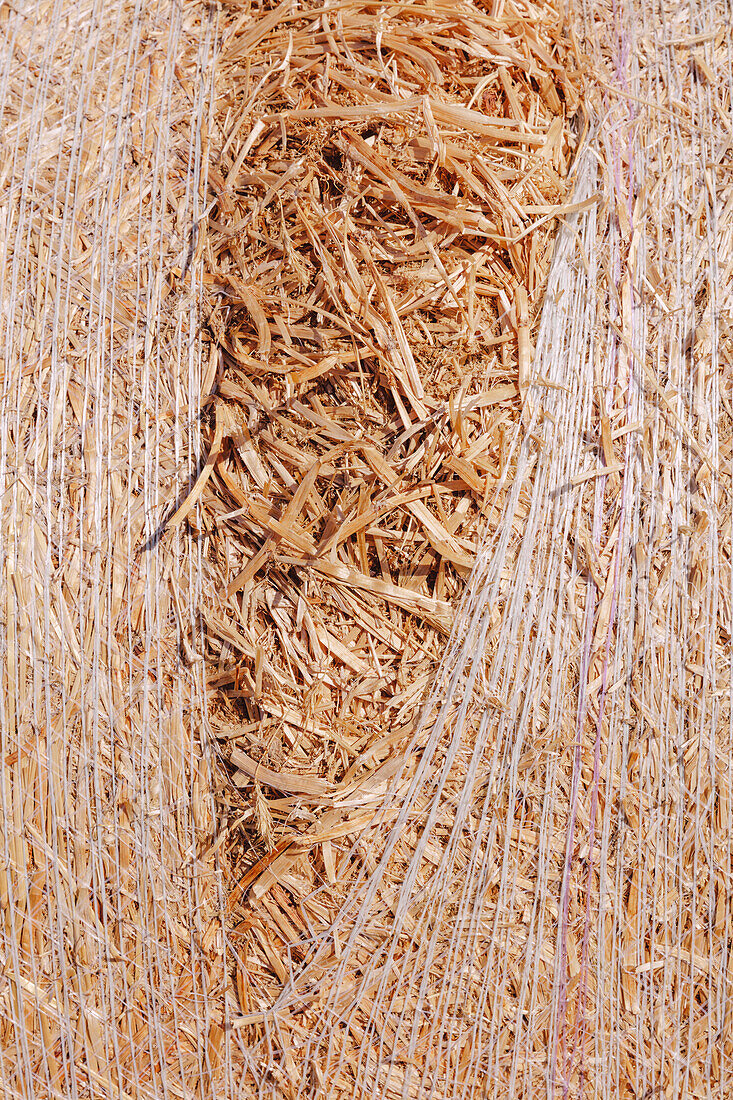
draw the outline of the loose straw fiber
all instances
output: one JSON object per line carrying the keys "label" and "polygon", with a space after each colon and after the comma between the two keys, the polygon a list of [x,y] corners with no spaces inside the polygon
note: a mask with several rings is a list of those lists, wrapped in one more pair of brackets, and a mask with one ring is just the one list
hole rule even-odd
{"label": "loose straw fiber", "polygon": [[[0,937],[0,1086],[7,1097],[533,1097],[730,1097],[733,1087],[730,962],[733,729],[731,710],[731,505],[733,402],[732,12],[729,5],[590,0],[570,21],[590,65],[586,106],[592,129],[574,167],[572,202],[563,214],[531,364],[522,353],[522,415],[515,418],[464,598],[430,690],[389,770],[378,774],[358,843],[333,829],[329,874],[297,910],[273,872],[224,895],[212,793],[222,781],[208,758],[208,698],[223,674],[204,645],[222,546],[205,519],[226,426],[215,412],[210,444],[199,438],[203,404],[227,367],[228,315],[203,342],[200,306],[220,275],[204,227],[226,234],[212,153],[220,18],[240,28],[254,49],[290,8],[220,13],[193,5],[3,5],[0,382],[0,613],[2,617]],[[310,774],[286,778],[240,752],[239,764],[261,804],[286,794],[333,803],[333,784]],[[239,948],[243,927],[253,929],[278,981],[277,989]],[[523,10],[500,1],[474,8],[524,34]],[[241,296],[263,345],[273,338],[248,285]],[[430,140],[441,150],[440,120],[431,115]],[[453,309],[431,286],[435,314]],[[340,797],[346,820],[363,807]],[[274,540],[273,515],[258,514]]]}
{"label": "loose straw fiber", "polygon": [[[526,396],[526,375],[552,251],[554,220],[571,209],[569,169],[580,141],[578,58],[559,12],[548,2],[491,16],[477,3],[376,8],[367,0],[342,0],[332,11],[311,0],[234,19],[222,36],[212,143],[222,143],[210,179],[215,198],[209,222],[207,278],[215,304],[208,325],[220,334],[221,367],[208,416],[209,458],[194,490],[170,522],[194,523],[208,544],[204,607],[211,724],[233,785],[218,795],[233,884],[227,900],[238,1024],[245,1049],[257,1044],[259,1022],[292,970],[293,936],[309,937],[336,915],[358,864],[375,859],[389,819],[380,812],[389,781],[405,762],[404,792],[417,755],[410,742],[438,668],[486,526],[499,515],[511,477],[499,480]],[[350,855],[353,842],[371,820],[378,828]]]}

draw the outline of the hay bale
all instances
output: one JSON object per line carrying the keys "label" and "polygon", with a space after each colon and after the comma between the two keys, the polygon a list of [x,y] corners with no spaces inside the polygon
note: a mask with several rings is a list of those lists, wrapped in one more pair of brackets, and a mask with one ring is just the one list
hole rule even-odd
{"label": "hay bale", "polygon": [[619,14],[596,0],[581,17],[543,3],[296,1],[212,10],[187,2],[154,9],[85,3],[3,7],[0,416],[0,619],[3,629],[0,1070],[3,1093],[23,1097],[304,1096],[728,1096],[733,1082],[728,992],[733,734],[731,711],[731,321],[730,22],[723,4],[683,13],[630,1]]}

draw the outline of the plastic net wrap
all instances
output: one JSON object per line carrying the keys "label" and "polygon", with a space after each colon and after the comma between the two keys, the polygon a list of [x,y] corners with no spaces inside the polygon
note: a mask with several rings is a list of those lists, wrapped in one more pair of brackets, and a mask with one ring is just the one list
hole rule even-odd
{"label": "plastic net wrap", "polygon": [[[215,9],[197,5],[2,5],[0,492],[2,676],[0,711],[0,1086],[7,1097],[578,1097],[728,1097],[733,1083],[729,961],[732,927],[731,507],[733,410],[733,206],[731,6],[591,2],[573,12],[504,3],[372,5],[348,2]],[[582,70],[585,129],[570,127]],[[546,222],[558,218],[551,265]]]}

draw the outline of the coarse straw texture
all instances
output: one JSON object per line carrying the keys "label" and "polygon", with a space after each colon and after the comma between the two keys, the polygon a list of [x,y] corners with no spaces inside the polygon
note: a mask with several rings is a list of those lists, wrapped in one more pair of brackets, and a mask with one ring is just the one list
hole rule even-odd
{"label": "coarse straw texture", "polygon": [[[0,350],[0,614],[3,638],[0,771],[0,1093],[5,1097],[207,1097],[223,1033],[209,1010],[222,983],[218,888],[213,857],[204,858],[214,829],[211,770],[197,732],[205,700],[202,673],[188,673],[180,661],[200,578],[196,546],[184,530],[163,544],[157,530],[177,495],[184,495],[199,458],[199,399],[210,356],[200,337],[197,227],[205,215],[207,151],[215,14],[199,6],[61,1],[1,6]],[[187,268],[188,282],[171,275],[175,266]]]}
{"label": "coarse straw texture", "polygon": [[7,1097],[554,1098],[728,1098],[733,1090],[730,963],[733,734],[731,667],[733,416],[733,53],[730,4],[588,0],[575,11],[507,0],[393,3],[132,4],[61,1],[3,7],[0,384],[1,691],[0,1088]]}
{"label": "coarse straw texture", "polygon": [[[379,852],[376,836],[351,856],[352,842],[370,823],[379,834],[393,817],[380,811],[392,777],[416,759],[413,739],[486,526],[508,496],[506,464],[526,399],[527,372],[558,218],[570,212],[568,174],[583,126],[577,53],[559,12],[551,5],[508,6],[493,16],[489,5],[420,3],[390,6],[349,0],[331,5],[302,3],[250,9],[224,31],[217,65],[216,136],[222,148],[209,174],[214,200],[206,249],[209,328],[222,353],[211,404],[209,460],[189,498],[169,522],[193,524],[206,547],[204,591],[212,726],[234,785],[222,798],[233,875],[229,900],[238,1025],[256,1024],[289,977],[304,945],[336,915],[355,867]],[[247,1030],[240,1035],[247,1049],[258,1037]]]}

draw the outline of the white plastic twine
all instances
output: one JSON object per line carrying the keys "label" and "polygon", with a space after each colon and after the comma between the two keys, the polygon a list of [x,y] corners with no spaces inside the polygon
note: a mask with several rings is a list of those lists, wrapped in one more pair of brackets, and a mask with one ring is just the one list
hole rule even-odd
{"label": "white plastic twine", "polygon": [[215,12],[172,4],[57,2],[5,6],[1,26],[2,208],[0,439],[3,683],[0,711],[0,910],[0,1090],[6,1097],[175,1097],[207,1080],[212,1007],[223,999],[208,990],[209,960],[192,944],[219,905],[211,878],[204,888],[192,862],[210,825],[209,777],[195,733],[205,703],[201,675],[174,676],[177,644],[169,610],[171,582],[187,593],[182,606],[196,608],[199,576],[194,547],[179,546],[180,561],[193,563],[171,577],[170,558],[147,542],[199,460],[198,419],[202,374],[197,260],[190,268],[188,288],[171,287],[172,270],[183,266],[191,244],[186,230],[200,218],[206,199],[205,123],[210,114]]}

